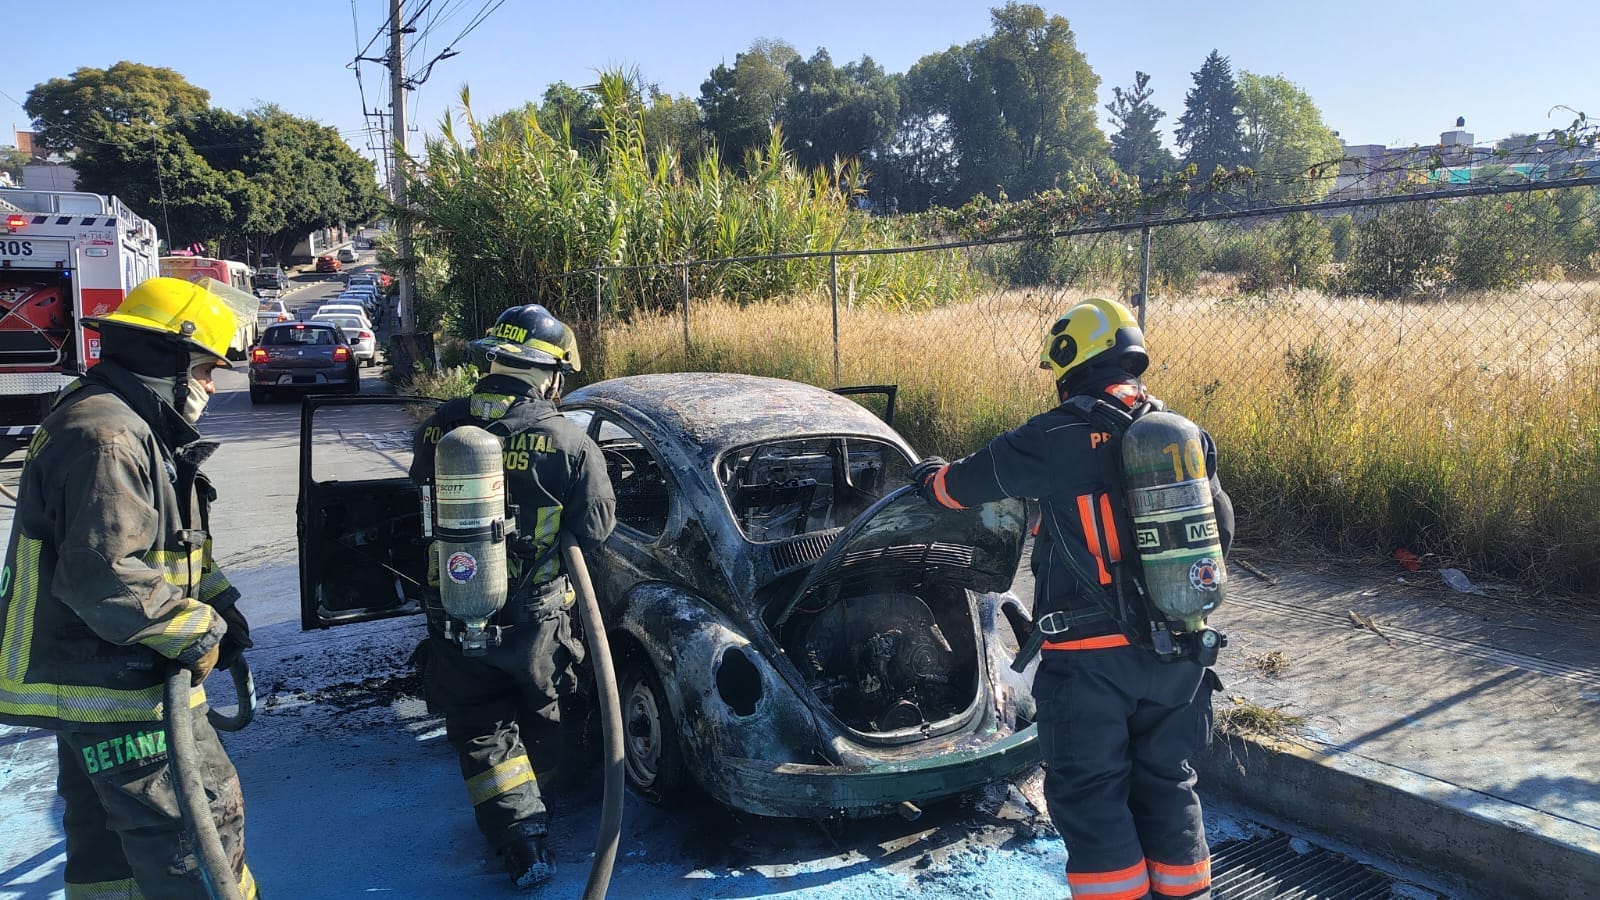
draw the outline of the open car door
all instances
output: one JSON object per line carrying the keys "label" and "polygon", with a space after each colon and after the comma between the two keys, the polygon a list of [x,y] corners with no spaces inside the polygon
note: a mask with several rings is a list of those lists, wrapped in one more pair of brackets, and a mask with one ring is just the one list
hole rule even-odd
{"label": "open car door", "polygon": [[441,402],[430,398],[382,396],[306,397],[302,407],[297,523],[302,631],[421,612],[428,560],[419,489],[409,479],[414,431]]}

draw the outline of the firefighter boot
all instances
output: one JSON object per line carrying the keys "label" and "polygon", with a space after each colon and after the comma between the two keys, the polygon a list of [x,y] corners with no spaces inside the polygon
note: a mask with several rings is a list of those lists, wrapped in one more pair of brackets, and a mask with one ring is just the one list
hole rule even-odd
{"label": "firefighter boot", "polygon": [[539,886],[551,880],[555,873],[555,865],[547,850],[545,836],[520,837],[504,846],[501,851],[508,874],[517,888],[527,889]]}

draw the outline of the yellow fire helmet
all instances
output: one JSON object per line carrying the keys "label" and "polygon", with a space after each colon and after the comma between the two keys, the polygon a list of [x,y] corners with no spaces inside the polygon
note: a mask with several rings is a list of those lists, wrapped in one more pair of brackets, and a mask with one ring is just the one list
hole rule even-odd
{"label": "yellow fire helmet", "polygon": [[134,287],[115,310],[103,316],[85,317],[84,324],[97,329],[105,325],[114,325],[171,335],[190,350],[215,356],[220,366],[228,367],[227,354],[236,334],[241,317],[253,314],[256,304],[250,295],[213,279],[201,277],[192,282],[170,277],[153,277]]}
{"label": "yellow fire helmet", "polygon": [[1090,298],[1071,308],[1052,325],[1045,336],[1041,348],[1039,368],[1050,370],[1058,385],[1096,359],[1103,363],[1118,363],[1130,374],[1137,376],[1144,372],[1149,363],[1142,332],[1135,317],[1127,307],[1118,302],[1097,298]]}

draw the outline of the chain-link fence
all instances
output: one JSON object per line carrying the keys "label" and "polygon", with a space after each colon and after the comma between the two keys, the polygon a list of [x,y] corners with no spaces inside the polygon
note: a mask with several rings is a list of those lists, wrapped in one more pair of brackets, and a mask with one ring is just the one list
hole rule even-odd
{"label": "chain-link fence", "polygon": [[[1154,363],[1146,378],[1153,390],[1218,436],[1232,482],[1259,529],[1286,540],[1308,533],[1376,547],[1409,547],[1551,584],[1600,584],[1600,333],[1600,178],[1591,177],[1138,222],[936,245],[688,261],[669,267],[605,267],[560,276],[565,296],[592,289],[599,374],[607,377],[645,371],[747,371],[831,385],[895,382],[901,389],[901,429],[925,452],[961,454],[1053,403],[1052,386],[1036,367],[1044,329],[1075,302],[1094,295],[1121,298],[1138,311]],[[767,284],[814,284],[809,293],[774,296]]]}

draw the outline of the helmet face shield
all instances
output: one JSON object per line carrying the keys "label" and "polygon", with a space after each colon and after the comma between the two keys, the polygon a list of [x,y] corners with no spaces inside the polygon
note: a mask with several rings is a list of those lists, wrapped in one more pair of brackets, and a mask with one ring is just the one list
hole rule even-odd
{"label": "helmet face shield", "polygon": [[192,282],[170,277],[157,277],[146,280],[131,290],[115,310],[104,316],[84,318],[84,324],[95,328],[110,325],[170,336],[187,349],[212,356],[223,366],[229,366],[227,355],[243,316],[254,315],[255,303],[250,295],[210,278],[202,278]]}

